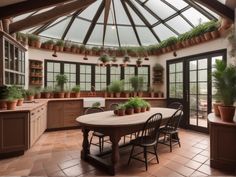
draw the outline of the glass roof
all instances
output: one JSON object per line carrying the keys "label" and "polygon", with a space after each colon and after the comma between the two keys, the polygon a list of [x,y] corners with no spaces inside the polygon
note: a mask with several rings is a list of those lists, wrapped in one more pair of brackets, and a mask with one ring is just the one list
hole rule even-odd
{"label": "glass roof", "polygon": [[[41,25],[37,27],[25,30],[26,33],[32,33],[51,38],[68,40],[89,45],[97,45],[112,46],[116,47],[121,46],[136,46],[140,45],[145,46],[156,44],[172,36],[177,36],[190,30],[194,27],[202,23],[219,18],[216,14],[202,5],[196,4],[199,8],[193,7],[184,0],[111,0],[110,8],[106,9],[103,0],[98,0],[89,6],[81,11],[75,11],[65,16],[55,19],[51,22]],[[15,17],[13,21],[18,21],[34,15],[42,13],[49,10],[53,10],[54,6],[49,8]],[[103,37],[104,25],[104,18],[105,10],[109,11],[109,12],[105,34]],[[95,16],[98,16],[98,20],[94,22]],[[100,14],[98,8],[103,8]],[[91,29],[91,34],[87,32]]]}

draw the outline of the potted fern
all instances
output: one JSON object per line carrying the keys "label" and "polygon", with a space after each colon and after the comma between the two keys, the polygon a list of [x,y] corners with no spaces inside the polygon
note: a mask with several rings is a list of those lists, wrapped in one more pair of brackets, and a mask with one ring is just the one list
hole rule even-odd
{"label": "potted fern", "polygon": [[217,106],[219,107],[220,115],[223,121],[230,122],[232,122],[235,114],[235,107],[233,106],[236,99],[236,66],[231,65],[227,66],[225,62],[220,60],[217,60],[216,63],[216,69],[213,73],[213,76],[215,80],[214,84],[217,91],[217,95],[220,99],[222,103],[222,105]]}
{"label": "potted fern", "polygon": [[59,74],[56,76],[57,86],[59,87],[59,91],[58,94],[59,98],[64,98],[65,93],[64,90],[64,86],[68,81],[68,79],[66,75],[64,74]]}

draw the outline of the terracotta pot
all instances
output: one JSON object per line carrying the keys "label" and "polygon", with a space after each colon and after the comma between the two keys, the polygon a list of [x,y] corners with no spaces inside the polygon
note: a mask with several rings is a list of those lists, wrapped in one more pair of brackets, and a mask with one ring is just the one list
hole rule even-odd
{"label": "terracotta pot", "polygon": [[77,48],[76,53],[79,54],[80,54],[80,48]]}
{"label": "terracotta pot", "polygon": [[218,106],[222,105],[222,103],[213,103],[213,105],[215,116],[221,117],[220,116],[220,112]]}
{"label": "terracotta pot", "polygon": [[47,98],[47,99],[51,97],[51,94],[48,92],[43,92],[42,95],[43,98]]}
{"label": "terracotta pot", "polygon": [[66,98],[70,98],[71,94],[70,92],[65,92],[64,97]]}
{"label": "terracotta pot", "polygon": [[0,110],[4,110],[7,109],[7,101],[5,100],[0,100]]}
{"label": "terracotta pot", "polygon": [[115,93],[115,97],[118,98],[120,98],[120,94],[122,93],[119,92],[117,93]]}
{"label": "terracotta pot", "polygon": [[150,97],[152,97],[152,99],[155,95],[155,93],[154,92],[150,92]]}
{"label": "terracotta pot", "polygon": [[146,107],[142,107],[141,110],[141,112],[145,112],[146,111]]}
{"label": "terracotta pot", "polygon": [[176,49],[178,49],[182,48],[182,46],[181,42],[179,42],[175,44]]}
{"label": "terracotta pot", "polygon": [[221,106],[218,106],[222,120],[226,122],[232,122],[235,114],[235,107],[233,106],[225,106],[219,105]]}
{"label": "terracotta pot", "polygon": [[167,46],[167,48],[166,46],[167,52],[171,52],[172,51],[171,46]]}
{"label": "terracotta pot", "polygon": [[71,52],[71,48],[69,47],[64,47],[64,51],[69,52]]}
{"label": "terracotta pot", "polygon": [[146,111],[150,111],[150,109],[152,108],[148,107],[147,106]]}
{"label": "terracotta pot", "polygon": [[59,51],[59,46],[54,45],[53,50],[57,51],[58,53]]}
{"label": "terracotta pot", "polygon": [[218,30],[214,31],[213,31],[210,33],[213,39],[219,38],[220,36],[220,34]]}
{"label": "terracotta pot", "polygon": [[53,50],[54,45],[52,44],[48,44],[47,47],[48,48],[46,49]]}
{"label": "terracotta pot", "polygon": [[196,43],[195,39],[193,38],[191,38],[190,41],[191,45],[195,45]]}
{"label": "terracotta pot", "polygon": [[142,97],[143,96],[143,92],[138,92],[138,97]]}
{"label": "terracotta pot", "polygon": [[206,32],[205,34],[204,32],[204,36],[206,40],[207,41],[211,40],[212,36],[211,38],[211,33],[210,32]]}
{"label": "terracotta pot", "polygon": [[17,101],[19,100],[14,100],[12,101],[7,101],[7,110],[15,110],[17,105]]}
{"label": "terracotta pot", "polygon": [[72,53],[76,53],[77,52],[77,48],[73,47],[72,46],[71,51]]}
{"label": "terracotta pot", "polygon": [[118,110],[114,110],[114,114],[117,115],[118,115]]}
{"label": "terracotta pot", "polygon": [[114,93],[110,93],[110,97],[113,98],[114,97]]}
{"label": "terracotta pot", "polygon": [[225,30],[231,27],[233,23],[232,21],[227,18],[223,18],[221,23],[221,27],[219,27]]}
{"label": "terracotta pot", "polygon": [[35,99],[40,99],[41,97],[41,93],[37,93],[36,95],[35,93]]}
{"label": "terracotta pot", "polygon": [[190,41],[192,40],[188,39],[184,41],[185,47],[187,47],[191,46],[191,42]]}
{"label": "terracotta pot", "polygon": [[40,48],[41,46],[41,42],[40,41],[36,41],[35,40],[34,45],[36,48]]}
{"label": "terracotta pot", "polygon": [[119,109],[118,112],[118,116],[124,116],[125,114],[125,110],[121,109]]}
{"label": "terracotta pot", "polygon": [[134,108],[134,113],[140,113],[141,112],[141,108]]}
{"label": "terracotta pot", "polygon": [[76,92],[75,95],[76,98],[79,98],[80,96],[80,92]]}
{"label": "terracotta pot", "polygon": [[204,36],[205,35],[201,35],[199,36],[201,40],[201,42],[205,42],[206,40]]}
{"label": "terracotta pot", "polygon": [[64,98],[65,97],[65,93],[63,92],[58,92],[57,95],[58,93],[58,98]]}
{"label": "terracotta pot", "polygon": [[23,104],[24,99],[22,98],[23,99],[18,99],[17,104],[17,106],[22,106]]}
{"label": "terracotta pot", "polygon": [[132,108],[128,108],[125,110],[125,114],[130,115],[134,114],[134,109]]}
{"label": "terracotta pot", "polygon": [[162,53],[166,53],[167,51],[167,49],[165,48],[161,48]]}
{"label": "terracotta pot", "polygon": [[34,100],[34,96],[28,96],[27,99],[29,101],[33,101]]}
{"label": "terracotta pot", "polygon": [[129,93],[127,92],[124,93],[125,98],[129,98]]}
{"label": "terracotta pot", "polygon": [[137,92],[133,92],[133,97],[136,97],[137,96]]}
{"label": "terracotta pot", "polygon": [[200,36],[196,36],[195,38],[194,36],[194,39],[197,44],[201,43],[201,39]]}

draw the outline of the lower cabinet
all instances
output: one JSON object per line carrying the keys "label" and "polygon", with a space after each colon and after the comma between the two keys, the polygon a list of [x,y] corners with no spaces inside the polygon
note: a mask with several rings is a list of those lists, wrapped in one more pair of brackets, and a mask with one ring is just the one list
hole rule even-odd
{"label": "lower cabinet", "polygon": [[45,105],[38,108],[37,109],[30,112],[30,146],[32,146],[43,133],[46,130],[47,126],[47,106]]}
{"label": "lower cabinet", "polygon": [[24,153],[24,150],[28,149],[29,143],[29,112],[9,112],[7,113],[0,113],[0,157],[4,157],[6,154],[15,153],[20,153],[20,154]]}
{"label": "lower cabinet", "polygon": [[75,119],[79,116],[83,114],[83,105],[81,100],[74,100],[70,101],[66,100],[65,101],[61,100],[59,101],[49,101],[48,104],[48,109],[47,128],[49,129],[64,128],[68,127],[73,127],[78,126],[78,124]]}

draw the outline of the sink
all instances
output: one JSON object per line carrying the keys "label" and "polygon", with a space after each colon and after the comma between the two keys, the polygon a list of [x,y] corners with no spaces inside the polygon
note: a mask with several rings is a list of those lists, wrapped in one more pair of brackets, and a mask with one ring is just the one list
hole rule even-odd
{"label": "sink", "polygon": [[83,98],[83,107],[85,108],[92,107],[93,104],[97,102],[99,102],[101,106],[101,107],[105,107],[105,98],[99,97],[86,97],[88,98]]}

